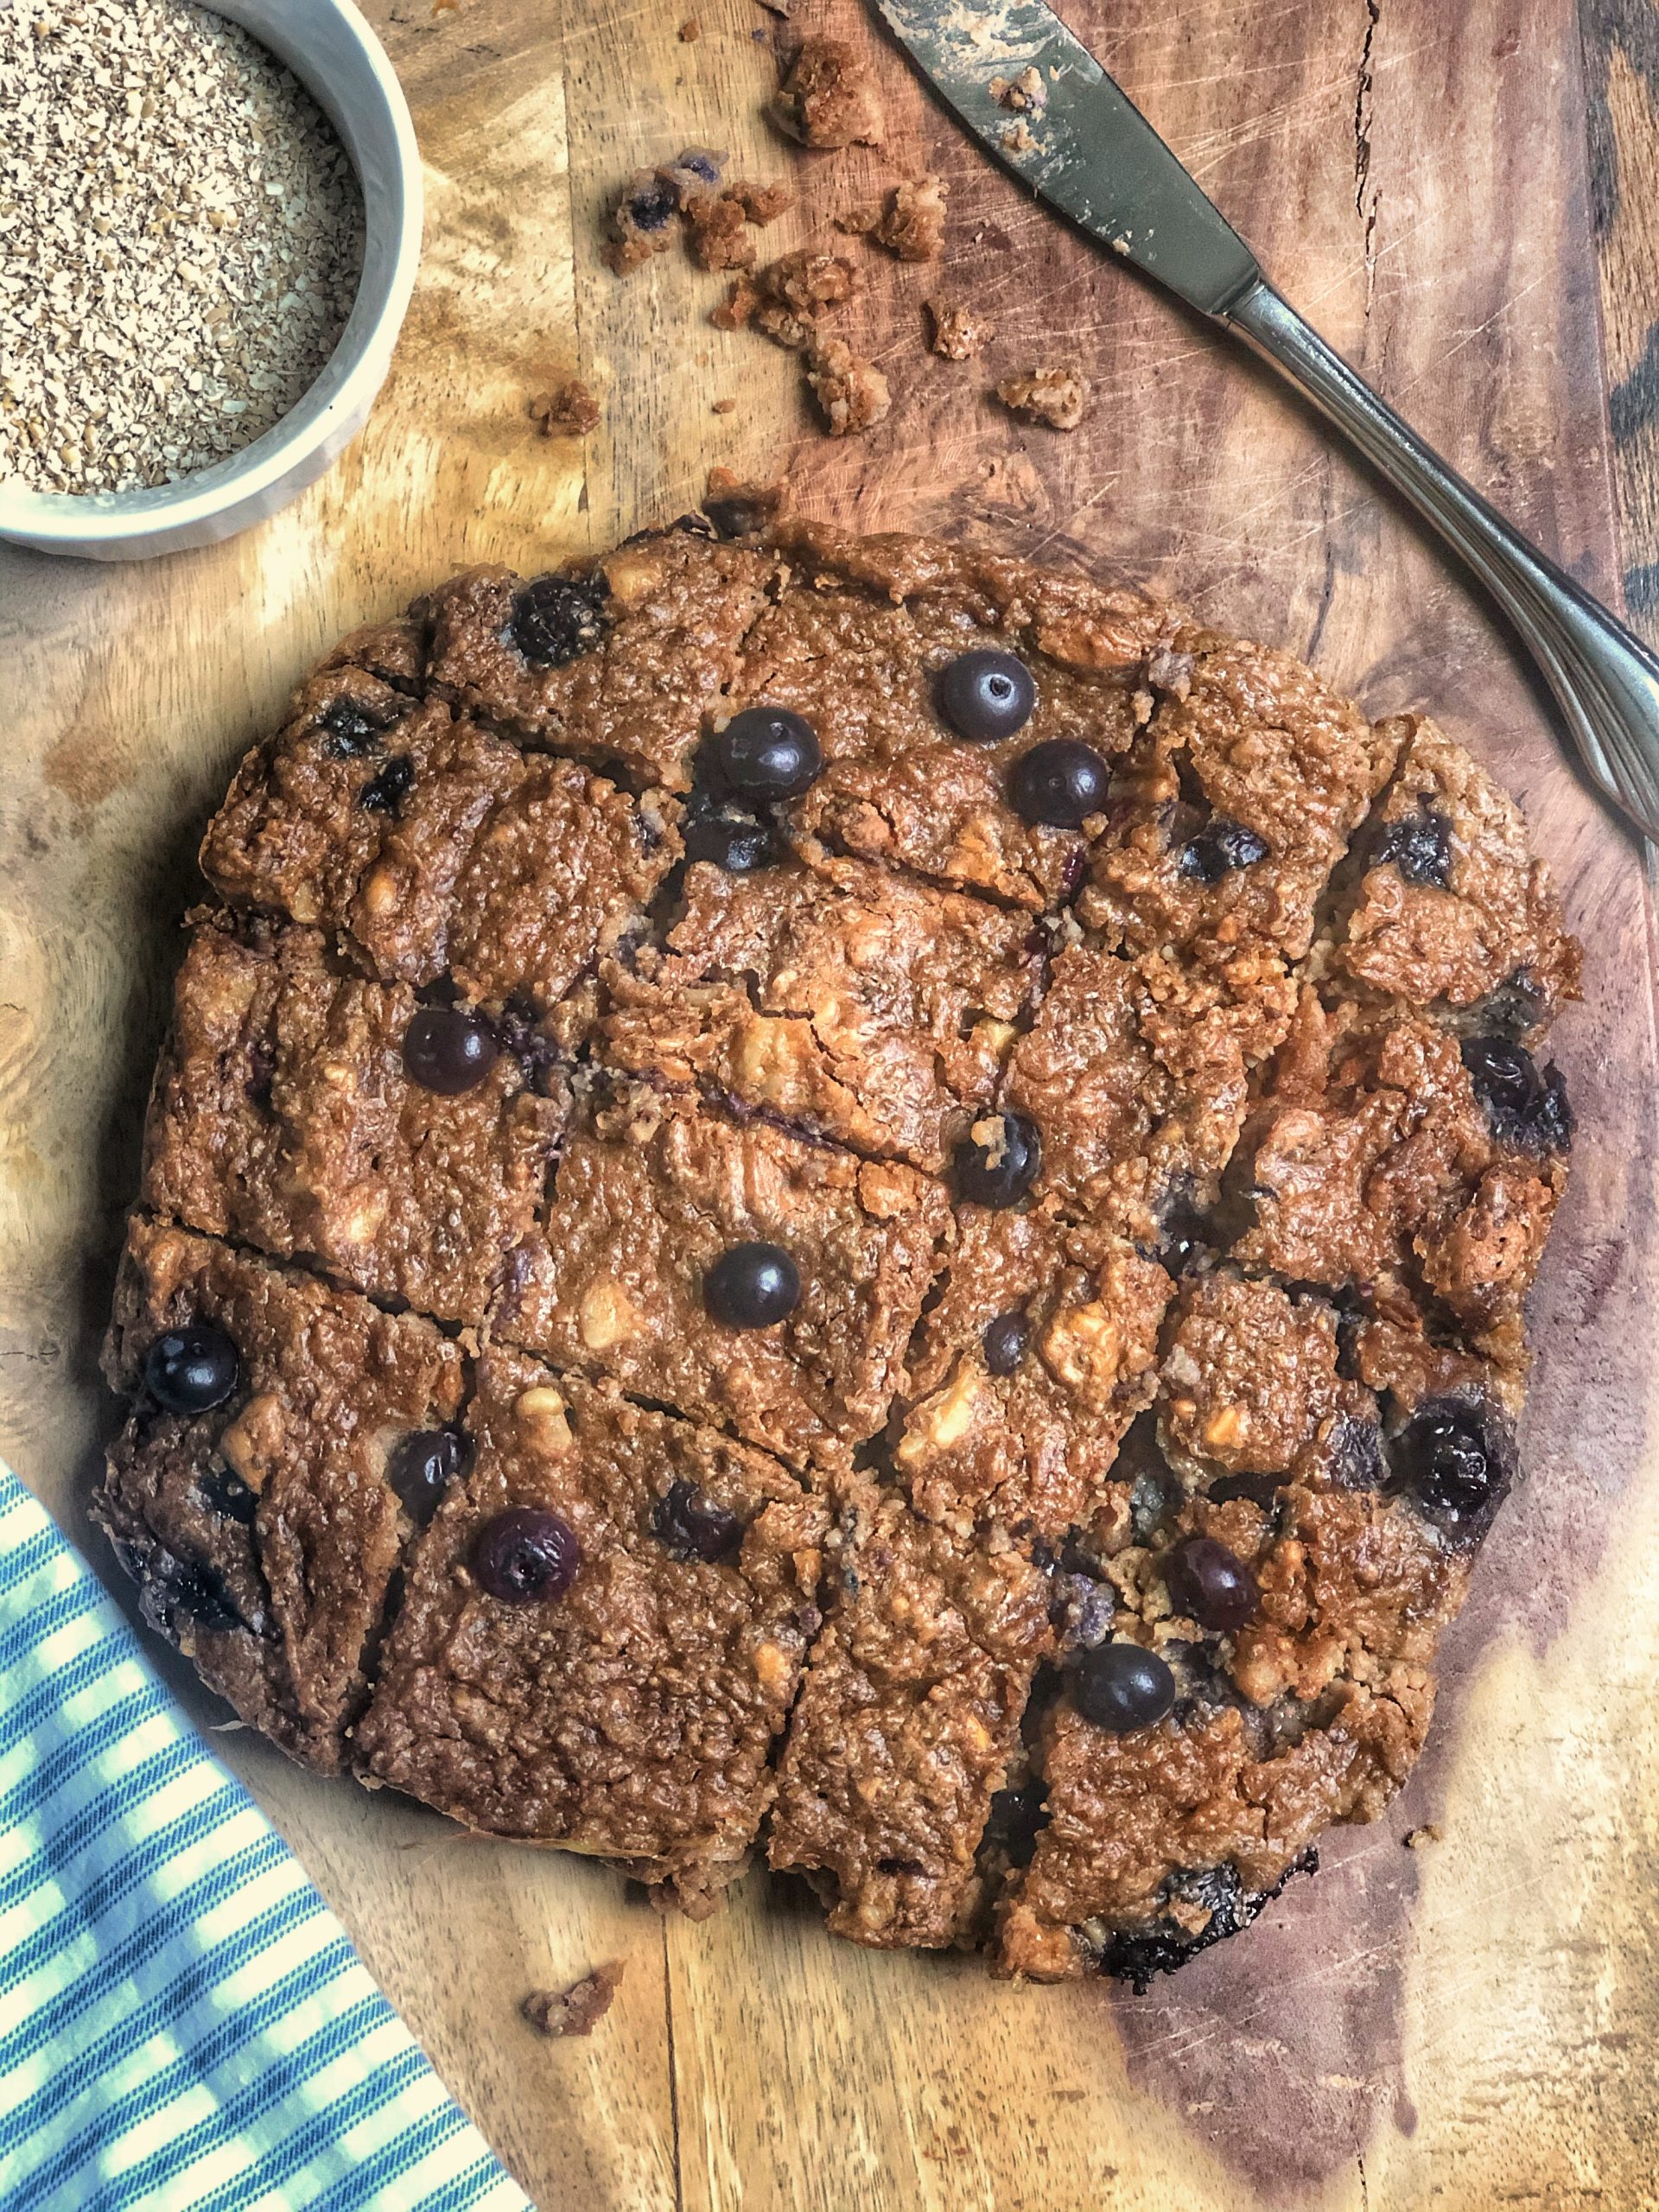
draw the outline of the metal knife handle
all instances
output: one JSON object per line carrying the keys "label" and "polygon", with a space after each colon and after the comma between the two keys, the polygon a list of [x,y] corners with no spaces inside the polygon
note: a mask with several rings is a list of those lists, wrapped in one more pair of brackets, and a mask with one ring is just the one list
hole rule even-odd
{"label": "metal knife handle", "polygon": [[1659,843],[1659,658],[1573,579],[1530,544],[1414,433],[1263,279],[1257,278],[1220,317],[1282,372],[1461,557],[1487,587],[1531,652],[1560,709],[1592,779],[1655,842]]}

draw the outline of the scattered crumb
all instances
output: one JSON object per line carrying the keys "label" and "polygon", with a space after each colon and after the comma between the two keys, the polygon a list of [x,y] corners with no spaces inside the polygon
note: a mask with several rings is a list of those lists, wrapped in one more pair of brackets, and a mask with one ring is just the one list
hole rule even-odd
{"label": "scattered crumb", "polygon": [[869,203],[842,212],[833,218],[834,227],[843,233],[863,237],[874,232],[884,218],[883,204],[878,201]]}
{"label": "scattered crumb", "polygon": [[1014,412],[1045,423],[1058,430],[1074,430],[1082,421],[1088,397],[1088,386],[1080,371],[1074,366],[1052,365],[1002,381],[995,388],[997,397]]}
{"label": "scattered crumb", "polygon": [[602,1965],[562,1992],[553,1991],[531,1992],[523,1999],[520,2010],[529,2023],[546,2037],[588,2036],[610,2007],[625,1972],[625,1961],[616,1961]]}
{"label": "scattered crumb", "polygon": [[1011,111],[1040,115],[1046,108],[1049,97],[1048,86],[1039,70],[1033,64],[1012,79],[998,76],[991,78],[988,88],[991,96],[1002,106]]}
{"label": "scattered crumb", "polygon": [[995,337],[995,324],[962,304],[928,301],[926,309],[931,328],[931,348],[936,354],[958,362],[976,357]]}
{"label": "scattered crumb", "polygon": [[612,238],[604,251],[604,258],[616,275],[625,276],[669,246],[675,234],[674,219],[679,204],[674,189],[656,170],[639,169],[629,181],[610,217]]}
{"label": "scattered crumb", "polygon": [[853,264],[844,257],[801,248],[772,262],[760,273],[760,283],[766,295],[805,315],[824,306],[839,303],[850,296],[856,287]]}
{"label": "scattered crumb", "polygon": [[530,417],[539,424],[543,435],[549,438],[585,436],[599,425],[601,411],[593,395],[577,378],[567,377],[558,379],[547,393],[531,400],[529,409]]}
{"label": "scattered crumb", "polygon": [[1001,134],[1001,143],[1005,149],[1013,154],[1025,154],[1033,149],[1037,142],[1027,124],[1021,117],[1007,127]]}
{"label": "scattered crumb", "polygon": [[739,204],[748,221],[764,228],[794,206],[797,195],[792,187],[780,180],[762,185],[745,178],[735,178],[727,188],[726,196]]}
{"label": "scattered crumb", "polygon": [[872,235],[900,260],[918,262],[938,258],[942,250],[945,197],[949,188],[940,177],[930,173],[912,181],[899,183],[889,195],[887,205]]}
{"label": "scattered crumb", "polygon": [[699,204],[721,192],[727,156],[712,149],[693,147],[683,149],[672,162],[658,167],[654,175],[673,194],[675,207],[683,213],[690,213]]}
{"label": "scattered crumb", "polygon": [[833,339],[812,344],[806,359],[806,379],[823,413],[830,435],[842,436],[866,430],[887,415],[891,403],[887,379],[877,367],[855,354],[843,340]]}
{"label": "scattered crumb", "polygon": [[717,196],[705,196],[692,202],[686,209],[687,244],[693,260],[702,268],[715,271],[753,269],[757,257],[756,245],[741,202],[723,194]]}
{"label": "scattered crumb", "polygon": [[718,465],[709,471],[702,507],[720,535],[729,539],[754,535],[769,526],[787,505],[787,486],[782,479],[767,481],[746,480]]}
{"label": "scattered crumb", "polygon": [[710,311],[709,321],[715,327],[734,331],[748,327],[762,296],[757,286],[747,276],[740,276],[729,288],[726,299]]}
{"label": "scattered crumb", "polygon": [[1402,1838],[1402,1843],[1407,1849],[1417,1850],[1442,1840],[1443,1832],[1440,1825],[1435,1823],[1424,1823],[1408,1831]]}
{"label": "scattered crumb", "polygon": [[762,299],[753,310],[748,326],[786,349],[803,352],[812,343],[818,332],[815,316],[803,315],[779,302]]}
{"label": "scattered crumb", "polygon": [[712,402],[712,411],[718,415],[728,415],[735,411],[738,404],[736,398],[733,397],[723,397]]}
{"label": "scattered crumb", "polygon": [[448,17],[474,3],[472,0],[395,0],[390,13],[392,23],[426,29],[441,28]]}
{"label": "scattered crumb", "polygon": [[696,41],[701,37],[701,25],[698,18],[693,17],[682,22],[678,29],[677,36],[680,41],[689,43]]}
{"label": "scattered crumb", "polygon": [[880,144],[886,132],[880,92],[869,67],[847,41],[819,35],[805,38],[772,101],[770,112],[779,126],[802,143],[814,148],[838,148],[855,143]]}
{"label": "scattered crumb", "polygon": [[1154,690],[1167,694],[1183,702],[1188,697],[1196,665],[1194,655],[1164,647],[1154,652],[1147,662],[1147,682]]}

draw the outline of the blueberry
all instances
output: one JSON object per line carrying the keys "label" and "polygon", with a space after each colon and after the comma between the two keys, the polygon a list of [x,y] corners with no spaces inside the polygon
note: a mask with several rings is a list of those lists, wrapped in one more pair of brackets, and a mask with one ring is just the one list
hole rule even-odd
{"label": "blueberry", "polygon": [[1071,1674],[1071,1694],[1076,1708],[1084,1720],[1111,1733],[1123,1734],[1154,1725],[1171,1711],[1177,1694],[1174,1677],[1168,1665],[1156,1654],[1131,1641],[1108,1642],[1080,1655]]}
{"label": "blueberry", "polygon": [[398,754],[392,757],[379,772],[359,792],[358,803],[366,810],[385,811],[395,815],[415,780],[415,769],[412,759],[407,754]]}
{"label": "blueberry", "polygon": [[[652,233],[660,231],[677,212],[678,200],[671,184],[659,181],[643,188],[626,200],[626,209],[628,222],[638,231]],[[709,181],[718,181],[718,172]]]}
{"label": "blueberry", "polygon": [[1492,1407],[1478,1400],[1451,1395],[1421,1402],[1393,1440],[1394,1462],[1406,1484],[1424,1510],[1446,1525],[1447,1533],[1473,1539],[1482,1535],[1508,1493],[1516,1469],[1514,1440],[1506,1423]]}
{"label": "blueberry", "polygon": [[168,1412],[181,1414],[197,1414],[223,1403],[237,1388],[240,1363],[237,1348],[226,1332],[213,1322],[195,1322],[163,1332],[149,1344],[143,1363],[143,1380],[151,1395]]}
{"label": "blueberry", "polygon": [[1178,1274],[1206,1250],[1211,1236],[1205,1212],[1194,1202],[1189,1191],[1182,1190],[1164,1205],[1160,1222],[1157,1258],[1170,1274]]}
{"label": "blueberry", "polygon": [[[1165,1907],[1180,1907],[1179,1913],[1166,1910],[1143,1928],[1115,1931],[1103,1943],[1096,1959],[1101,1974],[1128,1981],[1139,1995],[1146,1993],[1154,1974],[1173,1973],[1213,1944],[1237,1934],[1280,1895],[1293,1874],[1318,1872],[1318,1853],[1310,1846],[1267,1891],[1247,1891],[1235,1868],[1227,1864],[1205,1869],[1179,1869],[1166,1879],[1159,1896]],[[1200,1915],[1205,1915],[1198,1934],[1192,1931]]]}
{"label": "blueberry", "polygon": [[319,717],[320,727],[327,733],[330,741],[326,749],[336,758],[352,758],[376,749],[384,722],[344,696],[334,701]]}
{"label": "blueberry", "polygon": [[1034,1853],[1037,1837],[1046,1821],[1046,1783],[1033,1775],[1017,1787],[1001,1789],[993,1794],[982,1845],[1001,1850],[1014,1866],[1028,1866]]}
{"label": "blueberry", "polygon": [[533,1508],[512,1508],[495,1516],[480,1528],[472,1548],[472,1567],[480,1587],[490,1596],[506,1603],[521,1604],[550,1601],[564,1596],[582,1564],[581,1547],[575,1531],[556,1513]]}
{"label": "blueberry", "polygon": [[710,1317],[723,1325],[745,1329],[763,1328],[782,1320],[795,1310],[801,1296],[801,1278],[794,1260],[781,1247],[764,1242],[747,1241],[728,1249],[705,1274],[703,1287],[704,1302]]}
{"label": "blueberry", "polygon": [[1027,664],[1011,652],[982,648],[956,658],[943,669],[938,680],[937,695],[939,715],[958,736],[973,742],[988,742],[1012,737],[1028,722],[1035,705],[1035,686]]}
{"label": "blueberry", "polygon": [[1106,760],[1094,748],[1076,740],[1050,739],[1033,747],[1016,762],[1009,778],[1008,796],[1014,810],[1029,824],[1076,829],[1105,804],[1110,773]]}
{"label": "blueberry", "polygon": [[1450,887],[1452,859],[1452,827],[1446,817],[1421,803],[1417,811],[1389,824],[1377,849],[1376,864],[1392,864],[1405,880],[1417,886],[1446,889]]}
{"label": "blueberry", "polygon": [[565,665],[597,645],[604,631],[603,608],[605,595],[602,585],[548,575],[529,583],[518,594],[506,635],[524,658],[533,665],[551,668]]}
{"label": "blueberry", "polygon": [[731,874],[748,874],[775,865],[779,856],[771,828],[750,817],[701,810],[685,821],[684,848],[687,861],[711,863]]}
{"label": "blueberry", "polygon": [[710,1563],[728,1562],[735,1558],[741,1548],[745,1525],[741,1517],[683,1479],[677,1479],[653,1506],[652,1519],[653,1533],[675,1559],[696,1559]]}
{"label": "blueberry", "polygon": [[387,1482],[417,1527],[429,1525],[447,1488],[461,1473],[468,1455],[466,1441],[455,1430],[443,1429],[410,1433],[394,1448],[387,1465]]}
{"label": "blueberry", "polygon": [[1193,1535],[1177,1545],[1164,1563],[1165,1584],[1174,1611],[1194,1620],[1201,1627],[1224,1632],[1236,1630],[1255,1618],[1259,1609],[1259,1591],[1253,1573],[1230,1548],[1212,1538]]}
{"label": "blueberry", "polygon": [[1179,865],[1180,874],[1195,878],[1207,885],[1213,885],[1231,871],[1255,864],[1267,856],[1270,847],[1258,833],[1243,824],[1226,817],[1217,817],[1184,847]]}
{"label": "blueberry", "polygon": [[1474,1026],[1481,1031],[1508,1038],[1521,1038],[1541,1022],[1548,1008],[1548,989],[1535,973],[1523,964],[1470,1009],[1475,1019]]}
{"label": "blueberry", "polygon": [[1497,1141],[1531,1152],[1567,1152],[1571,1147],[1574,1124],[1563,1077],[1553,1064],[1541,1072],[1527,1048],[1505,1037],[1481,1035],[1464,1039],[1460,1047],[1461,1058]]}
{"label": "blueberry", "polygon": [[258,1495],[232,1470],[223,1465],[212,1467],[197,1480],[196,1488],[205,1507],[217,1516],[245,1526],[252,1526],[257,1517]]}
{"label": "blueberry", "polygon": [[964,1201],[1001,1210],[1015,1205],[1032,1186],[1041,1166],[1041,1140],[1034,1122],[1018,1114],[1007,1113],[997,1117],[998,1135],[988,1147],[971,1136],[958,1145],[955,1157],[955,1176],[958,1193]]}
{"label": "blueberry", "polygon": [[1028,1314],[1022,1309],[1012,1309],[994,1318],[984,1328],[982,1341],[986,1366],[991,1374],[1001,1376],[1011,1376],[1021,1363],[1027,1350],[1032,1328]]}
{"label": "blueberry", "polygon": [[484,1018],[455,1007],[426,1006],[417,1008],[406,1028],[403,1049],[404,1065],[411,1081],[439,1095],[455,1096],[469,1090],[486,1077],[498,1057],[498,1042]]}
{"label": "blueberry", "polygon": [[123,1559],[139,1582],[139,1613],[147,1625],[178,1646],[190,1627],[214,1635],[256,1626],[245,1619],[234,1601],[225,1577],[207,1561],[181,1559],[159,1546],[146,1555],[136,1553]]}
{"label": "blueberry", "polygon": [[712,738],[710,747],[715,773],[725,788],[744,798],[763,801],[791,800],[806,792],[822,772],[823,760],[819,741],[810,724],[791,709],[759,705],[741,710]]}

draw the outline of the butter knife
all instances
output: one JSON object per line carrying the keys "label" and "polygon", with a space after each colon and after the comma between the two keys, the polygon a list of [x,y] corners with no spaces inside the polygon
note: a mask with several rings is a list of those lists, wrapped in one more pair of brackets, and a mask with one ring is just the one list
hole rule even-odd
{"label": "butter knife", "polygon": [[[1601,604],[1523,537],[1442,459],[1305,322],[1264,277],[1256,259],[1129,99],[1042,0],[877,0],[882,15],[929,83],[988,151],[1041,199],[1271,361],[1481,579],[1531,653],[1556,702],[1589,778],[1648,837],[1659,842],[1659,659]],[[1012,81],[1034,67],[1040,107],[1011,113],[988,89],[994,76]]]}

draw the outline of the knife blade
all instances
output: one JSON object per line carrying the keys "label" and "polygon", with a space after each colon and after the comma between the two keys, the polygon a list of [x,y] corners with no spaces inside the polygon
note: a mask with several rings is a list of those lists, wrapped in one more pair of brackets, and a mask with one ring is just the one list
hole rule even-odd
{"label": "knife blade", "polygon": [[[1039,195],[1084,229],[1207,315],[1221,315],[1262,276],[1255,258],[1115,81],[1040,0],[877,0],[881,15],[930,82],[989,152]],[[1048,97],[1043,112],[1021,118],[1000,105],[988,88],[994,75],[1012,79],[1030,66],[1040,72]]]}

